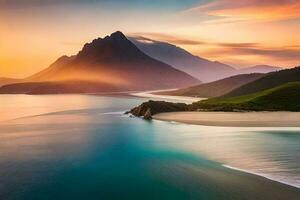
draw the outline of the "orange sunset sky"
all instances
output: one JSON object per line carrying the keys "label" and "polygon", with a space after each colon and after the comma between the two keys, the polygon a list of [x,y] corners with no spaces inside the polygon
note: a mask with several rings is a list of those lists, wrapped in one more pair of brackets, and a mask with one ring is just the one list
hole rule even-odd
{"label": "orange sunset sky", "polygon": [[300,66],[300,0],[188,0],[184,1],[174,0],[159,1],[155,0],[123,0],[67,0],[63,1],[55,0],[0,0],[0,77],[25,77],[45,68],[60,56],[76,54],[86,42],[98,37],[102,37],[119,29],[127,35],[140,35],[154,39],[169,42],[181,47],[196,55],[213,60],[217,60],[238,68],[252,65],[263,64],[286,67]]}

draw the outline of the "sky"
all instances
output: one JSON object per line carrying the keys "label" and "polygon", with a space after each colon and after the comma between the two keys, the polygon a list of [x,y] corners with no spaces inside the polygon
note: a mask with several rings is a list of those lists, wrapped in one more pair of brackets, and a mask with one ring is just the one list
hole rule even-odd
{"label": "sky", "polygon": [[157,40],[169,42],[185,49],[197,56],[226,63],[238,68],[254,65],[263,64],[285,67],[292,67],[300,65],[300,0],[294,0],[170,0],[41,0],[0,0],[0,77],[8,77],[23,78],[47,67],[62,55],[74,55],[81,49],[84,44],[96,38],[108,35],[118,30],[129,36],[142,36]]}

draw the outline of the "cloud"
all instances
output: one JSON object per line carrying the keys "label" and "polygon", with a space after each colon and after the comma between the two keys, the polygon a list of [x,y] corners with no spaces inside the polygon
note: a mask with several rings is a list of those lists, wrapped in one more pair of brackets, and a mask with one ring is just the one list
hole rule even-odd
{"label": "cloud", "polygon": [[167,42],[176,45],[202,45],[209,46],[228,47],[232,48],[245,47],[256,47],[260,45],[259,43],[229,43],[215,42],[211,42],[198,40],[194,40],[186,39],[182,37],[169,35],[168,34],[158,33],[134,33],[129,36],[137,40],[148,42]]}
{"label": "cloud", "polygon": [[220,56],[218,57],[227,56],[258,56],[267,58],[272,59],[278,61],[298,61],[300,65],[300,48],[296,48],[284,47],[280,48],[260,47],[249,47],[243,46],[245,47],[224,47],[216,49],[211,50],[207,52],[209,55]]}
{"label": "cloud", "polygon": [[257,43],[210,43],[210,45],[213,45],[225,48],[242,48],[257,47],[261,44]]}
{"label": "cloud", "polygon": [[202,14],[206,14],[211,16],[220,17],[212,22],[220,22],[224,23],[228,22],[247,21],[274,21],[300,18],[300,0],[242,0],[215,0],[215,1],[198,6],[190,9],[185,12],[190,12]]}
{"label": "cloud", "polygon": [[196,40],[186,39],[182,37],[175,36],[167,34],[159,33],[145,33],[139,32],[141,33],[132,33],[131,36],[132,37],[139,40],[142,40],[152,42],[150,41],[155,42],[162,41],[170,43],[177,45],[202,45],[207,43],[202,41]]}

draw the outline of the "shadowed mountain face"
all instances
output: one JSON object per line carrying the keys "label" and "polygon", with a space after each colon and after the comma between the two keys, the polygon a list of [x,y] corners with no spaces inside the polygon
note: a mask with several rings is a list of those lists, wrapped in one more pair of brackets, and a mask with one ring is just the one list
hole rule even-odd
{"label": "shadowed mountain face", "polygon": [[107,92],[137,90],[148,90],[174,88],[184,87],[190,85],[194,85],[201,82],[193,77],[166,64],[152,58],[142,52],[120,32],[116,32],[102,39],[102,38],[95,39],[90,43],[85,44],[82,50],[75,56],[70,57],[64,56],[60,58],[48,68],[26,79],[26,83],[20,83],[11,85],[7,85],[0,88],[1,93],[29,93],[34,94],[39,93],[43,94],[52,93],[64,93]]}
{"label": "shadowed mountain face", "polygon": [[203,58],[195,56],[183,49],[171,44],[163,42],[155,41],[147,38],[139,37],[134,38],[130,38],[131,40],[137,47],[148,55],[152,57],[168,64],[195,77],[204,82],[209,82],[217,80],[237,74],[237,70],[231,66],[218,62],[213,62]]}

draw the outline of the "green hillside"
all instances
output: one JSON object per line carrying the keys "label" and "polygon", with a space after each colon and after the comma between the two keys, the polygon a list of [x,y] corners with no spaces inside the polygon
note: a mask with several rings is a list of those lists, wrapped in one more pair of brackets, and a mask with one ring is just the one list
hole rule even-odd
{"label": "green hillside", "polygon": [[279,111],[283,110],[288,111],[300,111],[300,82],[291,82],[277,87],[248,95],[241,96],[235,97],[231,97],[213,98],[208,100],[196,102],[189,106],[189,110],[199,110],[224,111],[237,111],[241,110],[264,111]]}
{"label": "green hillside", "polygon": [[245,95],[258,92],[282,85],[289,82],[299,82],[300,80],[300,67],[296,67],[291,69],[283,70],[277,72],[273,72],[269,73],[265,76],[259,79],[244,85],[232,91],[225,95],[225,97],[232,97]]}
{"label": "green hillside", "polygon": [[159,94],[168,95],[182,96],[203,97],[207,98],[214,97],[222,96],[232,91],[233,90],[238,88],[246,84],[256,80],[264,76],[265,76],[265,74],[255,73],[251,74],[246,74],[238,75],[227,78],[209,83],[199,85],[181,89],[173,91],[165,92],[159,92]]}

